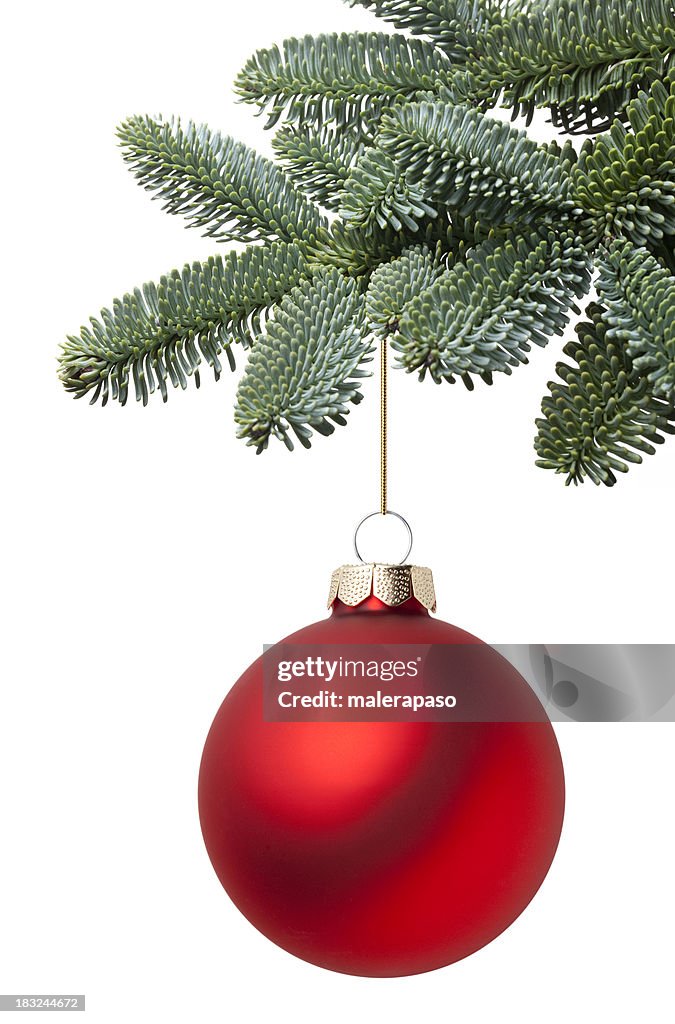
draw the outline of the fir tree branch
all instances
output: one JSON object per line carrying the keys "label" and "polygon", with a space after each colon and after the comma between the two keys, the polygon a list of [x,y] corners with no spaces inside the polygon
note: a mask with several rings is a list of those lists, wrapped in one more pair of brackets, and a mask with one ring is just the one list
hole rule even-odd
{"label": "fir tree branch", "polygon": [[274,242],[267,248],[250,248],[241,253],[211,258],[205,264],[195,263],[162,278],[157,285],[150,283],[114,302],[111,310],[107,309],[63,344],[60,359],[60,375],[65,388],[79,398],[90,394],[92,405],[99,397],[105,406],[109,398],[126,404],[132,379],[137,400],[147,404],[148,398],[157,388],[167,400],[167,383],[184,389],[191,375],[199,386],[199,365],[205,360],[218,380],[222,369],[220,357],[224,353],[232,370],[235,362],[230,348],[234,341],[248,347],[263,328],[259,317],[299,283],[309,271],[298,247]]}
{"label": "fir tree branch", "polygon": [[661,82],[656,82],[650,94],[642,93],[627,107],[626,116],[631,132],[620,121],[615,121],[610,132],[584,147],[572,174],[576,199],[590,213],[596,216],[599,233],[623,234],[639,245],[659,246],[665,237],[675,235],[675,84],[668,91]]}
{"label": "fir tree branch", "polygon": [[611,486],[616,482],[616,472],[626,473],[630,464],[642,463],[642,454],[654,454],[656,444],[663,443],[663,433],[675,434],[675,407],[654,395],[648,380],[636,368],[625,347],[612,337],[606,321],[608,316],[601,305],[592,302],[586,310],[590,320],[576,326],[578,341],[567,344],[563,351],[574,363],[558,363],[556,370],[562,382],[549,382],[550,394],[542,400],[543,417],[536,421],[538,432],[535,442],[537,465],[567,475],[566,483],[580,484],[587,477],[595,483]]}
{"label": "fir tree branch", "polygon": [[409,235],[389,229],[370,232],[350,228],[340,220],[335,220],[330,227],[321,230],[307,248],[307,256],[311,265],[338,269],[349,276],[358,277],[368,274],[380,264],[400,252],[408,245],[413,244]]}
{"label": "fir tree branch", "polygon": [[[539,462],[578,482],[586,477],[607,483],[675,428],[675,89],[664,85],[675,55],[675,9],[671,0],[349,0],[413,35],[358,33],[292,39],[252,56],[237,80],[238,94],[268,114],[268,128],[284,116],[289,123],[273,141],[278,164],[203,126],[135,116],[118,129],[124,157],[143,186],[216,240],[263,241],[265,246],[186,267],[117,300],[62,346],[60,373],[65,387],[77,397],[125,402],[132,390],[140,401],[198,378],[203,361],[219,376],[224,356],[233,368],[233,341],[253,350],[238,392],[236,415],[238,434],[261,451],[275,435],[292,449],[294,435],[307,447],[313,430],[329,434],[360,398],[361,363],[371,357],[366,333],[390,338],[402,366],[440,382],[508,373],[553,334],[561,334],[575,302],[589,287],[591,254],[598,259],[601,306],[589,307],[591,319],[567,353],[576,359],[545,399],[537,444]],[[528,118],[541,106],[568,132],[612,130],[576,152],[570,143],[540,145],[483,112],[499,103]],[[319,205],[343,215],[329,223]]]}
{"label": "fir tree branch", "polygon": [[297,127],[288,125],[277,132],[272,144],[279,162],[293,181],[309,198],[330,210],[336,210],[339,206],[339,196],[346,182],[353,164],[366,148],[365,137],[358,131],[342,131],[328,125],[316,130],[307,126]]}
{"label": "fir tree branch", "polygon": [[315,267],[334,267],[351,276],[358,277],[367,276],[380,265],[401,254],[405,249],[420,244],[436,249],[444,256],[466,252],[469,247],[485,240],[490,233],[490,228],[479,221],[451,218],[440,214],[413,231],[405,228],[397,231],[390,227],[384,228],[374,225],[368,229],[353,227],[338,219],[327,229],[322,229],[306,248],[308,262]]}
{"label": "fir tree branch", "polygon": [[236,79],[236,91],[242,99],[268,111],[267,128],[274,126],[283,115],[291,123],[323,125],[333,121],[340,126],[361,126],[375,121],[384,109],[397,102],[410,99],[419,93],[435,89],[439,79],[449,74],[451,67],[447,58],[426,41],[379,33],[344,33],[285,40],[282,54],[277,46],[259,51],[250,58]]}
{"label": "fir tree branch", "polygon": [[404,311],[414,297],[427,290],[445,270],[445,265],[437,253],[432,252],[427,246],[418,245],[404,251],[400,256],[379,266],[372,274],[366,295],[366,313],[370,330],[376,337],[385,338],[397,332]]}
{"label": "fir tree branch", "polygon": [[465,62],[475,43],[477,35],[501,20],[501,4],[496,0],[345,0],[351,7],[358,5],[371,9],[376,16],[391,22],[397,29],[409,29],[413,35],[424,35],[447,54],[454,64]]}
{"label": "fir tree branch", "polygon": [[[346,184],[341,214],[352,223],[365,224],[399,221],[406,216],[416,221],[430,213],[429,204],[441,205],[465,218],[480,218],[492,224],[526,223],[536,220],[538,224],[557,223],[580,217],[583,211],[573,199],[570,175],[572,152],[556,153],[531,141],[525,133],[470,109],[425,101],[407,104],[383,117],[376,149],[367,151],[356,164]],[[378,148],[387,155],[379,158]]]}
{"label": "fir tree branch", "polygon": [[469,251],[464,262],[457,262],[406,307],[400,321],[400,330],[391,343],[400,354],[400,364],[410,372],[417,370],[421,379],[428,373],[436,383],[468,373],[512,372],[512,367],[525,363],[532,344],[544,346],[552,334],[562,334],[567,323],[569,310],[577,310],[573,300],[586,292],[590,282],[587,252],[573,232],[552,233],[521,235],[502,242],[491,240]]}
{"label": "fir tree branch", "polygon": [[492,105],[502,96],[503,104],[529,119],[535,107],[550,107],[554,122],[569,132],[595,132],[607,129],[616,115],[620,115],[639,90],[668,74],[675,52],[675,17],[671,0],[570,0],[551,0],[535,5],[526,13],[516,14],[490,29],[481,41],[480,57],[466,73],[455,76],[456,97]]}
{"label": "fir tree branch", "polygon": [[671,400],[675,399],[675,278],[644,248],[636,247],[630,242],[617,242],[601,250],[598,259],[599,275],[596,290],[606,306],[606,321],[609,326],[608,337],[625,345],[636,370],[646,377],[655,395]]}
{"label": "fir tree branch", "polygon": [[309,447],[313,429],[326,436],[334,431],[334,424],[344,425],[349,404],[361,401],[359,378],[366,374],[359,366],[370,358],[361,288],[356,280],[345,278],[338,270],[325,270],[300,285],[282,301],[264,337],[255,346],[238,389],[235,416],[239,435],[260,452],[266,448],[271,437],[277,437],[293,450],[292,432],[304,447]]}
{"label": "fir tree branch", "polygon": [[345,222],[353,223],[366,230],[378,225],[381,229],[390,227],[397,231],[404,229],[416,232],[423,219],[437,217],[437,209],[425,200],[425,189],[405,180],[400,168],[389,154],[378,148],[367,149],[348,176],[342,196],[340,214]]}
{"label": "fir tree branch", "polygon": [[125,121],[118,130],[124,158],[141,184],[164,201],[164,210],[185,216],[191,225],[205,229],[204,234],[220,241],[231,240],[243,241],[270,240],[292,241],[313,235],[326,221],[316,207],[296,191],[287,176],[270,160],[258,155],[244,144],[210,131],[207,127],[188,123],[184,128],[176,118],[164,123],[141,115]]}

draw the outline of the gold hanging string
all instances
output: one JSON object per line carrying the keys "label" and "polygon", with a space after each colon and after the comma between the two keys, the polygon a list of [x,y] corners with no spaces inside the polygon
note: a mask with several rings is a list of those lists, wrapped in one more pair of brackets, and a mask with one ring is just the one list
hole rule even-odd
{"label": "gold hanging string", "polygon": [[387,415],[388,381],[387,338],[382,339],[380,351],[380,511],[382,515],[387,515]]}
{"label": "gold hanging string", "polygon": [[[400,521],[407,535],[407,545],[402,558],[393,565],[404,566],[411,551],[413,542],[412,531],[408,522],[402,515],[388,508],[388,454],[387,450],[388,416],[388,346],[387,339],[383,337],[380,348],[380,510],[367,513],[356,526],[353,541],[355,554],[362,565],[369,565],[371,570],[376,563],[366,563],[360,550],[358,540],[359,532],[366,522],[380,515],[388,515]],[[387,568],[379,563],[379,569]],[[425,572],[429,570],[416,570]]]}

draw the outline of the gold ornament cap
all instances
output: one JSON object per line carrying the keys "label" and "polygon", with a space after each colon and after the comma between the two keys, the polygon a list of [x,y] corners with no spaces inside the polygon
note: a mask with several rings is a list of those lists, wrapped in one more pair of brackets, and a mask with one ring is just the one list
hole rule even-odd
{"label": "gold ornament cap", "polygon": [[332,573],[328,602],[328,608],[332,607],[336,599],[351,607],[355,607],[372,595],[390,607],[397,607],[413,597],[426,609],[433,612],[436,610],[436,597],[431,569],[424,567],[397,564],[393,565],[374,563],[373,564],[343,565]]}

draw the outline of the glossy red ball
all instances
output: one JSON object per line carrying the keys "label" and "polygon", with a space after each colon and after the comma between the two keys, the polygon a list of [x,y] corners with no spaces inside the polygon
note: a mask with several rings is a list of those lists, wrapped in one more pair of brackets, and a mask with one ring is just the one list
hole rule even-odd
{"label": "glossy red ball", "polygon": [[[451,964],[483,947],[510,925],[530,902],[548,871],[559,840],[564,810],[564,778],[558,745],[550,722],[272,722],[263,718],[263,672],[260,658],[239,679],[220,707],[206,741],[199,778],[200,819],[207,850],[220,881],[241,912],[269,939],[302,959],[325,968],[354,975],[388,977],[421,973]],[[414,599],[393,610],[371,597],[353,610],[337,601],[331,616],[288,637],[290,643],[395,643],[436,644],[481,643],[473,636],[430,616]],[[536,700],[526,682],[494,655],[494,670],[480,681],[483,687],[528,688],[524,700]]]}

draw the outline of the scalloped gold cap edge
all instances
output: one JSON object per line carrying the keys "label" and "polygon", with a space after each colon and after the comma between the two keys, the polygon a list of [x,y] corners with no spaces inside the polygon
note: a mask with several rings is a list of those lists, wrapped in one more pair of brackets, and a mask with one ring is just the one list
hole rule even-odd
{"label": "scalloped gold cap edge", "polygon": [[332,573],[327,607],[331,608],[336,599],[351,607],[355,607],[372,595],[391,607],[396,607],[413,597],[429,611],[436,612],[436,598],[432,572],[430,568],[408,565],[389,565],[374,563],[359,565],[343,565]]}

